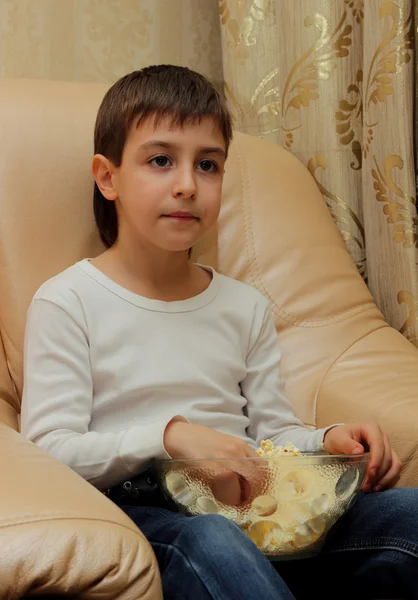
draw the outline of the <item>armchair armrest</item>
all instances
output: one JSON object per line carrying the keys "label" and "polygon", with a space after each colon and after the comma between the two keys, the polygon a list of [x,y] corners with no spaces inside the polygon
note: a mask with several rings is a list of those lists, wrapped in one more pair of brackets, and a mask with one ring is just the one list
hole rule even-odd
{"label": "armchair armrest", "polygon": [[15,599],[34,594],[80,594],[84,598],[94,598],[118,600],[160,600],[162,596],[158,567],[150,545],[130,519],[101,493],[70,469],[46,453],[4,424],[0,424],[0,475],[2,479],[0,499],[0,569],[1,597]]}
{"label": "armchair armrest", "polygon": [[318,390],[316,411],[318,428],[333,422],[350,422],[377,421],[383,430],[388,433],[391,443],[404,465],[399,486],[418,486],[418,350],[398,332],[389,326],[383,326],[360,339],[344,352],[330,368]]}

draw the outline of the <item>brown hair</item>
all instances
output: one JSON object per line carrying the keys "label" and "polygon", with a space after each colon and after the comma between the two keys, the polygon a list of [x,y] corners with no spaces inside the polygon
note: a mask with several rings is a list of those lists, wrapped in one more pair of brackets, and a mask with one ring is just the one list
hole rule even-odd
{"label": "brown hair", "polygon": [[[105,94],[97,115],[94,134],[94,153],[106,156],[117,168],[121,164],[124,147],[130,129],[135,120],[137,128],[148,117],[155,116],[156,122],[165,117],[171,117],[174,124],[180,127],[187,123],[198,122],[205,117],[212,117],[218,125],[224,137],[227,151],[232,138],[232,128],[230,115],[223,99],[213,85],[202,75],[185,67],[169,65],[154,65],[131,73],[118,80]],[[118,231],[117,216],[114,202],[106,200],[95,183],[94,194],[94,215],[101,239],[108,248],[116,242]]]}

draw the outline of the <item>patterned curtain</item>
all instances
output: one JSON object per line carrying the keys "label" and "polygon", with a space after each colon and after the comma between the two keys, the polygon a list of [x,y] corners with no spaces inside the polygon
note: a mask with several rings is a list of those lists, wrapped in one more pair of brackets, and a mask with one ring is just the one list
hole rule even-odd
{"label": "patterned curtain", "polygon": [[238,129],[283,145],[304,162],[319,186],[351,255],[387,320],[413,343],[418,346],[417,222],[413,143],[414,129],[414,4],[411,0],[218,0],[221,25],[224,77],[227,98]]}

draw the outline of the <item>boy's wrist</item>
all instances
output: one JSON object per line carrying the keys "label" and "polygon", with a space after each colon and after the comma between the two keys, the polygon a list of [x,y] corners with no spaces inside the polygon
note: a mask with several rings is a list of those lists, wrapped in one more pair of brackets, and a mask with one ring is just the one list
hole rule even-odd
{"label": "boy's wrist", "polygon": [[166,453],[172,458],[178,456],[177,440],[183,436],[182,430],[184,431],[183,425],[190,425],[190,422],[182,416],[177,415],[171,419],[165,428],[163,436],[163,445]]}
{"label": "boy's wrist", "polygon": [[330,431],[331,431],[345,424],[343,423],[337,423],[339,424],[334,424],[330,426],[327,427],[324,432],[322,442],[322,449],[326,451],[326,438]]}

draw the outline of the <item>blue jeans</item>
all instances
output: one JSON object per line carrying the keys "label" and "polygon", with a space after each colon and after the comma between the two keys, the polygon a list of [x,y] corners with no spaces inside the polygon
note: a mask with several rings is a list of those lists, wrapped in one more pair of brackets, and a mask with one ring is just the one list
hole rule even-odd
{"label": "blue jeans", "polygon": [[138,526],[152,545],[160,567],[165,600],[282,600],[316,598],[337,600],[387,599],[418,599],[418,488],[404,488],[360,496],[357,502],[332,530],[321,553],[313,558],[291,561],[270,562],[247,536],[233,523],[218,515],[187,517],[166,508],[159,492],[154,491],[149,506],[125,505],[120,506]]}

